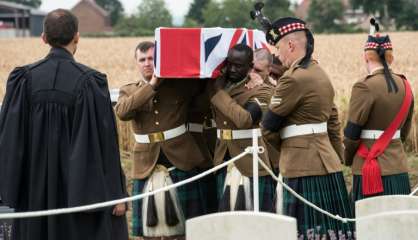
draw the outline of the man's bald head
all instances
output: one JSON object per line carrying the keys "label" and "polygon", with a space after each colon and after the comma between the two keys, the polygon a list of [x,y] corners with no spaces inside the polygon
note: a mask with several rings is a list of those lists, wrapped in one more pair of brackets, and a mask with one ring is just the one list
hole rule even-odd
{"label": "man's bald head", "polygon": [[256,49],[254,52],[254,60],[257,61],[264,61],[271,65],[273,61],[273,57],[269,50],[264,48],[259,48],[261,49]]}
{"label": "man's bald head", "polygon": [[254,64],[253,68],[254,72],[255,72],[260,75],[261,78],[265,81],[268,77],[271,71],[271,69],[273,61],[273,57],[271,53],[266,49],[262,48],[254,51]]}
{"label": "man's bald head", "polygon": [[294,43],[297,48],[305,52],[306,52],[307,40],[306,34],[305,31],[297,31],[299,32],[294,32],[287,35],[283,38],[283,41],[290,42]]}
{"label": "man's bald head", "polygon": [[302,58],[306,55],[307,44],[308,42],[307,37],[305,31],[298,31],[286,35],[278,42],[276,46],[278,49],[278,53],[280,61],[282,62],[284,66],[289,67],[295,61]]}

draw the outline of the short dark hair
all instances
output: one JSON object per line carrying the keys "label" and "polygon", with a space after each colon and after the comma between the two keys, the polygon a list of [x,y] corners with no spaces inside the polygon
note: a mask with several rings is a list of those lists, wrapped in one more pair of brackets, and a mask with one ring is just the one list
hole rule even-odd
{"label": "short dark hair", "polygon": [[60,47],[67,46],[74,38],[78,31],[78,20],[76,16],[69,11],[64,9],[56,9],[56,10],[49,12],[45,18],[43,26],[44,30],[43,30],[47,40],[48,44],[54,47]]}
{"label": "short dark hair", "polygon": [[153,42],[147,41],[142,41],[144,42],[140,42],[135,49],[135,59],[137,56],[137,52],[138,50],[143,53],[147,52],[150,49],[155,47],[155,44]]}
{"label": "short dark hair", "polygon": [[253,59],[254,55],[253,51],[248,45],[244,44],[237,44],[231,48],[228,54],[229,56],[230,51],[234,50],[236,51],[245,53],[247,61],[251,63],[253,62]]}

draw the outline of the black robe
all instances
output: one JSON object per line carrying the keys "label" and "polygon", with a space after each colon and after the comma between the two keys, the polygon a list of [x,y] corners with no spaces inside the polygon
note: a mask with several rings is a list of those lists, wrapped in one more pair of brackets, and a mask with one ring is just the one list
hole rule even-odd
{"label": "black robe", "polygon": [[[116,124],[110,100],[106,76],[75,61],[70,53],[60,48],[53,48],[45,59],[33,64],[15,69],[8,78],[6,93],[0,115],[0,193],[5,204],[19,211],[28,211],[72,207],[125,197],[117,138]],[[112,239],[112,207],[88,212],[37,218],[16,220],[14,228],[14,239],[31,240],[68,240],[93,239],[108,240]]]}

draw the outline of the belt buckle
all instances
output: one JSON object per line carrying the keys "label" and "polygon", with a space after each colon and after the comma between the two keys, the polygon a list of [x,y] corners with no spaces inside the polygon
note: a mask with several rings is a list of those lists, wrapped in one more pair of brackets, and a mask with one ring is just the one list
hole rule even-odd
{"label": "belt buckle", "polygon": [[232,130],[228,129],[222,129],[221,131],[221,135],[223,140],[232,140]]}
{"label": "belt buckle", "polygon": [[155,132],[157,133],[152,133],[148,135],[150,142],[153,143],[164,141],[165,139],[163,132]]}

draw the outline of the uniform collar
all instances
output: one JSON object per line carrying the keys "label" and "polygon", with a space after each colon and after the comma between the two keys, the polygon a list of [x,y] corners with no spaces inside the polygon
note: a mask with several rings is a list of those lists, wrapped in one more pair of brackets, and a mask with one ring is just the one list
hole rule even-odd
{"label": "uniform collar", "polygon": [[226,86],[224,90],[228,92],[234,91],[233,90],[238,88],[246,83],[249,79],[249,78],[247,75],[244,79],[239,82],[235,83],[233,83],[229,82]]}
{"label": "uniform collar", "polygon": [[384,67],[382,66],[383,67],[378,67],[372,70],[369,75],[374,75],[380,73],[384,73]]}
{"label": "uniform collar", "polygon": [[63,48],[52,47],[47,57],[49,58],[50,57],[64,58],[65,59],[74,60],[74,58],[72,54],[65,49]]}
{"label": "uniform collar", "polygon": [[[295,71],[294,70],[298,69],[301,65],[300,64],[304,57],[303,57],[301,58],[300,58],[294,61],[288,69],[289,70],[286,70],[284,74],[282,74],[284,75],[282,76],[291,74]],[[312,59],[311,58],[309,66],[311,64],[317,64],[318,62],[316,60]]]}
{"label": "uniform collar", "polygon": [[292,69],[297,67],[301,64],[300,63],[304,57],[305,56],[302,57],[297,59],[291,64],[289,68],[293,68]]}

